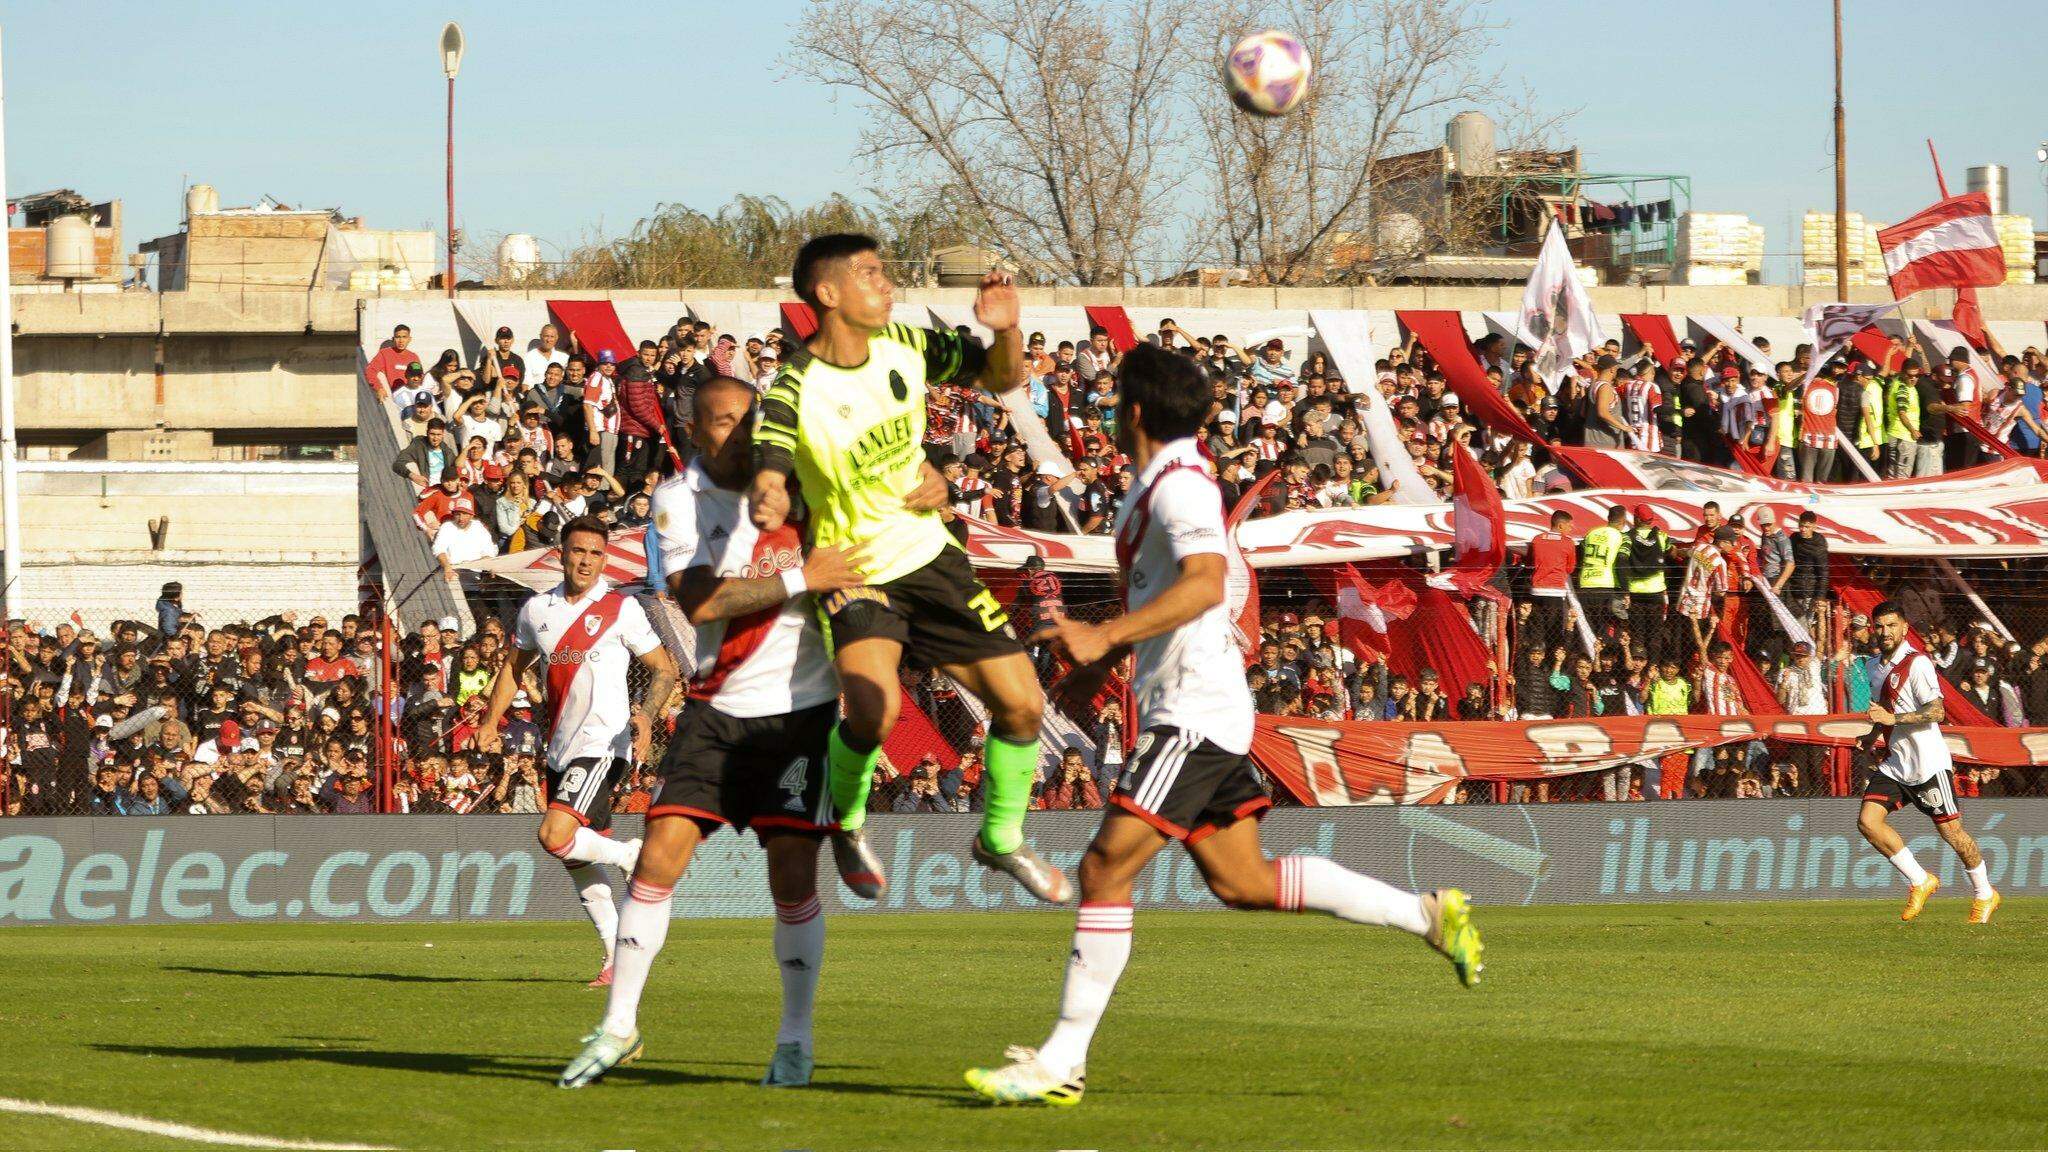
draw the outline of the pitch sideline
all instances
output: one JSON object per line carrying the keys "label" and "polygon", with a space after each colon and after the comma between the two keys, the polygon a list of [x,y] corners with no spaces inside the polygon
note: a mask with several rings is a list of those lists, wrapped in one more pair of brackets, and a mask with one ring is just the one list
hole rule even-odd
{"label": "pitch sideline", "polygon": [[236,1133],[196,1127],[96,1109],[0,1097],[0,1112],[47,1116],[176,1139],[235,1147],[293,1150],[297,1152],[394,1152],[391,1146],[351,1143],[332,1143],[294,1140]]}

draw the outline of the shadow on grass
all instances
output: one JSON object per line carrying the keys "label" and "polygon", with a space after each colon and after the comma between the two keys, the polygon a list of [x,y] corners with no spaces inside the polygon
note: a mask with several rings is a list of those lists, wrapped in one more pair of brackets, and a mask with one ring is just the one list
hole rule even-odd
{"label": "shadow on grass", "polygon": [[[117,1055],[208,1060],[247,1065],[316,1062],[349,1067],[520,1080],[552,1085],[568,1057],[405,1051],[335,1047],[293,1047],[270,1045],[171,1046],[113,1044],[94,1044],[94,1051]],[[612,1070],[604,1079],[607,1084],[658,1086],[693,1085],[758,1085],[759,1073],[717,1074],[692,1071],[676,1065],[643,1060]],[[808,1091],[949,1099],[959,1096],[957,1092],[921,1085],[880,1084],[828,1079],[815,1080]],[[820,1068],[829,1076],[830,1065]]]}
{"label": "shadow on grass", "polygon": [[490,984],[503,983],[564,984],[569,982],[559,978],[527,977],[483,977],[434,975],[367,971],[354,972],[242,969],[200,966],[171,965],[160,969],[166,972],[239,977],[255,979],[309,978],[355,980],[394,983],[437,984]]}

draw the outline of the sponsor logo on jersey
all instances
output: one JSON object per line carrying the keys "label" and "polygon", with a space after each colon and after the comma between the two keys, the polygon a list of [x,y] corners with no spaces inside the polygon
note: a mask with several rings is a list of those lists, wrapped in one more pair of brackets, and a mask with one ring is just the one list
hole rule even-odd
{"label": "sponsor logo on jersey", "polygon": [[911,414],[902,414],[876,424],[862,434],[847,453],[848,468],[856,474],[854,481],[856,487],[873,481],[899,464],[918,447]]}
{"label": "sponsor logo on jersey", "polygon": [[906,400],[908,393],[906,382],[900,372],[892,369],[889,374],[889,381],[892,394],[896,400],[901,401]]}

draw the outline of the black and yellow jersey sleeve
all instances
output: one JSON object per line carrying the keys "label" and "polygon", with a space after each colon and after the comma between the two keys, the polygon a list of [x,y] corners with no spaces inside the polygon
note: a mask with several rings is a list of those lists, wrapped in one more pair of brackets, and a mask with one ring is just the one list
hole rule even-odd
{"label": "black and yellow jersey sleeve", "polygon": [[798,415],[801,406],[802,368],[812,357],[800,349],[789,361],[781,366],[763,397],[761,419],[754,436],[759,468],[787,476],[793,473],[799,440]]}
{"label": "black and yellow jersey sleeve", "polygon": [[891,323],[883,334],[920,352],[924,362],[926,381],[932,384],[974,384],[987,364],[986,350],[978,342],[967,339],[953,329],[930,329]]}

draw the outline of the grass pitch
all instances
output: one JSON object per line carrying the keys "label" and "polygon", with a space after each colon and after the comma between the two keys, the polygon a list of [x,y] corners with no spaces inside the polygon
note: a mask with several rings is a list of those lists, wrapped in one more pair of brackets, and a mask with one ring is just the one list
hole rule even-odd
{"label": "grass pitch", "polygon": [[[1321,918],[1223,913],[1140,913],[1132,963],[1094,1046],[1086,1101],[1076,1110],[988,1108],[968,1096],[960,1071],[1043,1038],[1056,1008],[1071,913],[837,917],[830,925],[818,1020],[818,1083],[808,1091],[755,1087],[772,1045],[779,991],[766,921],[676,921],[641,1015],[648,1055],[586,1091],[557,1091],[552,1080],[602,1010],[604,992],[583,988],[597,957],[587,925],[139,927],[0,931],[0,1095],[279,1138],[363,1142],[409,1149],[901,1148],[2030,1147],[2048,1145],[2048,900],[2010,900],[1988,931],[1964,925],[1965,900],[1942,897],[1917,924],[1900,924],[1895,902],[1478,909],[1488,946],[1485,984],[1469,992],[1417,940]],[[0,1114],[0,1149],[200,1147],[60,1120]]]}

